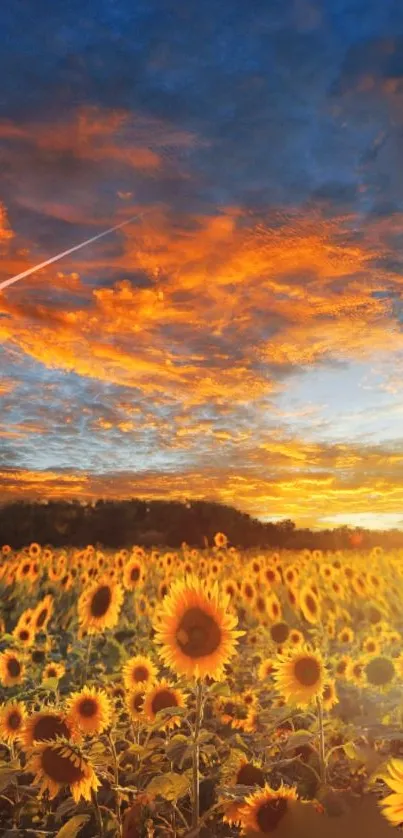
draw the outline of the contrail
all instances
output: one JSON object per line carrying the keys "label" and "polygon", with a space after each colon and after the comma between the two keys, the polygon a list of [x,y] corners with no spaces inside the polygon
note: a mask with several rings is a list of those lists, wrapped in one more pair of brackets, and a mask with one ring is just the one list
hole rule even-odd
{"label": "contrail", "polygon": [[89,239],[42,262],[0,283],[0,291],[22,279],[27,277],[45,267],[46,267],[68,255],[105,236],[112,232],[121,228],[135,219],[143,216],[146,211],[135,215],[119,224],[112,227]]}

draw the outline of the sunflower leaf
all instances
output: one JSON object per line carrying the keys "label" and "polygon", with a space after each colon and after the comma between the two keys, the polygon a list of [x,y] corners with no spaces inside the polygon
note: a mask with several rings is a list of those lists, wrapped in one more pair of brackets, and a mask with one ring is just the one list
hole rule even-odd
{"label": "sunflower leaf", "polygon": [[148,785],[146,790],[147,794],[155,795],[155,796],[159,795],[169,801],[176,801],[187,794],[190,789],[190,782],[188,777],[174,772],[170,772],[153,778]]}
{"label": "sunflower leaf", "polygon": [[90,820],[90,816],[86,814],[81,815],[75,815],[60,828],[55,837],[56,838],[76,838],[76,837],[83,826]]}

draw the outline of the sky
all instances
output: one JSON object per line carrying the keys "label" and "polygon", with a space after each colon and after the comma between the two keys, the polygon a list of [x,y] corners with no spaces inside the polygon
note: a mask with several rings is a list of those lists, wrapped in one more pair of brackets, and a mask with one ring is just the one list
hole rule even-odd
{"label": "sky", "polygon": [[0,292],[0,503],[23,498],[97,499],[135,497],[220,500],[265,520],[292,519],[300,526],[403,527],[403,8],[400,1],[356,0],[162,0],[14,0],[1,5],[0,22],[0,282],[137,214],[125,227]]}

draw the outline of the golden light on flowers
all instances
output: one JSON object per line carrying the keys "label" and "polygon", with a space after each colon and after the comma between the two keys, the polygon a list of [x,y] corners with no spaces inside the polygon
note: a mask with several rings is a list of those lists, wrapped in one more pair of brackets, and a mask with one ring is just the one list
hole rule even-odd
{"label": "golden light on flowers", "polygon": [[142,587],[145,575],[143,565],[139,558],[134,557],[127,562],[123,571],[123,583],[126,590],[133,590]]}
{"label": "golden light on flowers", "polygon": [[183,580],[175,580],[161,607],[159,622],[155,624],[156,633],[155,641],[160,647],[160,655],[164,662],[178,674],[190,677],[202,678],[207,675],[216,680],[222,677],[225,665],[235,652],[238,637],[245,633],[236,630],[237,618],[229,609],[229,598],[221,593],[216,582],[209,587],[195,575]]}
{"label": "golden light on flowers", "polygon": [[348,626],[344,626],[339,632],[337,638],[339,642],[344,645],[350,645],[354,639],[354,631]]}
{"label": "golden light on flowers", "polygon": [[133,722],[134,721],[138,721],[145,718],[144,717],[145,686],[139,687],[128,692],[125,697],[125,706]]}
{"label": "golden light on flowers", "polygon": [[258,672],[258,676],[259,680],[264,681],[273,676],[274,672],[274,664],[272,658],[264,659],[259,666]]}
{"label": "golden light on flowers", "polygon": [[78,614],[80,625],[90,634],[102,631],[108,628],[112,628],[117,624],[121,607],[123,602],[123,589],[118,583],[112,582],[105,577],[92,583],[89,588],[84,590],[81,595],[78,602]]}
{"label": "golden light on flowers", "polygon": [[73,800],[78,803],[80,799],[91,800],[92,792],[97,790],[100,783],[89,760],[84,757],[77,748],[68,743],[58,742],[44,742],[36,746],[27,766],[27,770],[35,775],[34,783],[40,785],[39,794],[41,798],[47,791],[51,800],[62,789],[68,787]]}
{"label": "golden light on flowers", "polygon": [[282,786],[276,790],[272,789],[267,783],[264,787],[246,798],[245,804],[240,811],[240,817],[242,825],[245,831],[260,835],[270,834],[275,831],[288,809],[289,801],[298,800],[296,788]]}
{"label": "golden light on flowers", "polygon": [[321,607],[319,598],[310,585],[305,585],[300,589],[298,600],[300,610],[307,621],[312,624],[315,624],[319,622],[321,617]]}
{"label": "golden light on flowers", "polygon": [[25,747],[32,747],[37,742],[52,740],[62,737],[69,739],[73,731],[64,713],[46,709],[36,712],[28,717],[23,728],[22,737]]}
{"label": "golden light on flowers", "polygon": [[0,707],[0,740],[10,743],[20,739],[22,730],[26,716],[26,709],[24,703],[16,700],[8,703]]}
{"label": "golden light on flowers", "polygon": [[135,688],[139,685],[147,686],[156,680],[158,673],[157,667],[155,665],[147,656],[137,655],[127,661],[123,669],[123,679],[125,687],[128,690]]}
{"label": "golden light on flowers", "polygon": [[50,620],[53,612],[54,603],[53,598],[49,593],[38,605],[35,610],[32,621],[33,628],[36,632],[45,631]]}
{"label": "golden light on flowers", "polygon": [[35,633],[32,627],[28,625],[22,625],[17,627],[12,631],[13,636],[17,641],[20,646],[27,648],[33,645],[35,641]]}
{"label": "golden light on flowers", "polygon": [[3,652],[0,656],[0,683],[5,687],[11,687],[21,683],[25,676],[25,665],[20,655],[16,652],[10,649]]}
{"label": "golden light on flowers", "polygon": [[382,771],[382,779],[390,789],[394,792],[379,802],[384,816],[393,826],[400,826],[403,822],[403,760],[397,759],[391,759],[386,767],[386,771]]}
{"label": "golden light on flowers", "polygon": [[[172,711],[175,708],[181,708],[186,706],[186,697],[184,693],[171,684],[165,678],[158,683],[150,687],[145,693],[143,710],[144,714],[150,722],[154,722],[158,713],[162,713],[166,710]],[[169,714],[167,718],[161,717],[161,729],[170,729],[180,724],[180,717]]]}
{"label": "golden light on flowers", "polygon": [[271,638],[275,644],[279,645],[286,642],[289,636],[290,630],[288,624],[284,622],[280,622],[272,625],[269,630]]}
{"label": "golden light on flowers", "polygon": [[321,696],[323,690],[326,672],[321,654],[306,647],[301,647],[290,651],[278,657],[275,663],[274,679],[278,690],[287,701],[299,707],[304,707],[308,705],[316,698]]}
{"label": "golden light on flowers", "polygon": [[333,679],[328,679],[325,683],[322,693],[322,697],[321,697],[323,709],[327,711],[331,710],[338,702],[338,699],[335,682]]}
{"label": "golden light on flowers", "polygon": [[112,708],[110,700],[105,692],[92,687],[84,687],[81,691],[75,692],[70,696],[66,704],[67,718],[68,722],[72,728],[78,728],[79,731],[87,735],[101,734],[110,724],[112,715]]}
{"label": "golden light on flowers", "polygon": [[227,537],[224,533],[219,532],[215,534],[214,539],[214,543],[216,547],[221,548],[226,546],[228,542],[228,538]]}
{"label": "golden light on flowers", "polygon": [[51,679],[55,679],[60,680],[64,675],[66,670],[64,664],[59,662],[54,662],[48,664],[44,669],[42,675],[42,681],[44,682]]}
{"label": "golden light on flowers", "polygon": [[[256,786],[262,788],[265,784],[265,775],[263,770],[257,763],[249,761],[246,756],[242,755],[235,761],[230,760],[229,765],[223,769],[222,784],[230,788],[234,786],[239,785],[251,787]],[[241,825],[241,820],[240,810],[245,806],[244,801],[236,801],[223,795],[220,799],[221,807],[223,811],[223,822],[232,825]]]}

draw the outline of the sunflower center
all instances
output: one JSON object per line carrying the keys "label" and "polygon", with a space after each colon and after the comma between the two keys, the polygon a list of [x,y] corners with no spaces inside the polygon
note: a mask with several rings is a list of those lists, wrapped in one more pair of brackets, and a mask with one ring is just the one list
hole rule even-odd
{"label": "sunflower center", "polygon": [[33,739],[37,741],[45,741],[55,739],[59,736],[62,736],[66,738],[70,738],[70,731],[64,721],[60,717],[53,715],[42,715],[36,722],[33,728]]}
{"label": "sunflower center", "polygon": [[289,635],[289,626],[285,623],[277,623],[272,626],[270,630],[272,638],[274,642],[279,644],[284,643],[287,639]]}
{"label": "sunflower center", "polygon": [[112,593],[110,587],[107,585],[103,585],[96,591],[92,598],[91,605],[91,613],[93,617],[99,618],[104,616],[107,612],[111,602],[112,598]]}
{"label": "sunflower center", "polygon": [[265,781],[264,772],[259,768],[250,763],[247,763],[241,767],[237,774],[236,780],[236,784],[251,786],[257,785],[263,788]]}
{"label": "sunflower center", "polygon": [[286,812],[287,808],[287,801],[283,798],[277,798],[279,799],[272,800],[265,803],[260,807],[257,813],[257,822],[260,830],[265,834],[272,832],[276,829],[279,822]]}
{"label": "sunflower center", "polygon": [[331,698],[332,696],[332,690],[329,684],[324,687],[323,694],[323,698],[325,701]]}
{"label": "sunflower center", "polygon": [[149,673],[146,667],[142,665],[135,667],[132,674],[133,679],[134,683],[147,681],[149,678]]}
{"label": "sunflower center", "polygon": [[31,566],[30,564],[24,564],[22,568],[22,574],[26,575],[29,571]]}
{"label": "sunflower center", "polygon": [[9,675],[14,678],[19,676],[21,672],[21,666],[19,662],[16,658],[10,658],[7,663],[7,667]]}
{"label": "sunflower center", "polygon": [[310,613],[315,614],[317,613],[317,604],[314,598],[311,594],[308,594],[305,599],[305,604],[307,609]]}
{"label": "sunflower center", "polygon": [[384,657],[377,657],[368,663],[365,669],[367,679],[372,685],[381,686],[386,684],[393,680],[395,673],[393,662]]}
{"label": "sunflower center", "polygon": [[47,670],[47,677],[49,678],[53,678],[57,677],[57,673],[55,669],[53,667],[49,667]]}
{"label": "sunflower center", "polygon": [[134,696],[132,701],[132,705],[135,711],[139,713],[142,711],[144,703],[144,693],[139,693]]}
{"label": "sunflower center", "polygon": [[189,657],[194,658],[203,657],[213,654],[219,647],[221,640],[221,631],[216,621],[200,607],[196,606],[187,610],[180,621],[176,636],[177,642],[182,652]]}
{"label": "sunflower center", "polygon": [[151,704],[152,708],[152,712],[156,714],[160,711],[165,709],[178,706],[178,702],[176,697],[170,690],[164,689],[166,690],[160,690],[154,697]]}
{"label": "sunflower center", "polygon": [[321,670],[318,661],[311,657],[307,656],[301,658],[295,662],[294,669],[295,677],[300,684],[307,687],[314,686],[320,679]]}
{"label": "sunflower center", "polygon": [[8,727],[12,730],[17,730],[21,725],[22,721],[22,717],[18,710],[14,710],[9,714],[7,724],[8,722]]}
{"label": "sunflower center", "polygon": [[130,574],[131,581],[135,582],[138,581],[138,580],[140,576],[140,572],[138,567],[133,567]]}
{"label": "sunflower center", "polygon": [[98,707],[97,702],[92,698],[84,698],[79,705],[79,712],[82,716],[86,718],[90,718],[96,715]]}
{"label": "sunflower center", "polygon": [[37,627],[40,628],[44,623],[48,613],[46,608],[45,608],[43,609],[42,609],[37,618],[36,623]]}
{"label": "sunflower center", "polygon": [[80,782],[85,776],[84,772],[79,764],[75,765],[69,756],[62,756],[58,750],[50,746],[42,752],[42,770],[45,775],[55,782],[69,785]]}
{"label": "sunflower center", "polygon": [[19,634],[19,637],[21,641],[25,641],[29,639],[29,633],[26,629],[22,629]]}

